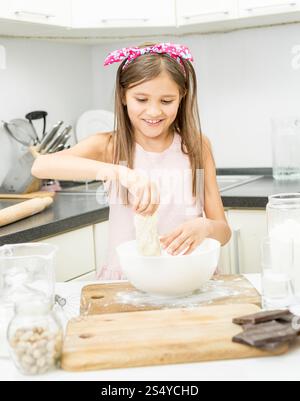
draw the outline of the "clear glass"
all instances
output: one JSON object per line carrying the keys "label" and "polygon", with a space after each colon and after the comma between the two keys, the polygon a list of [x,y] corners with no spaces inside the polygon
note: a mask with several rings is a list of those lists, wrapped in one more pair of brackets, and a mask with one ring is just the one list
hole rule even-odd
{"label": "clear glass", "polygon": [[268,237],[263,240],[261,250],[262,291],[262,306],[264,310],[288,308],[291,305],[296,303],[294,297],[292,273],[291,266],[291,245],[290,241],[278,240],[275,241],[269,237]]}
{"label": "clear glass", "polygon": [[291,235],[294,233],[295,236],[297,236],[297,227],[300,231],[300,193],[283,193],[269,196],[269,201],[266,208],[267,212],[267,219],[269,236],[275,230],[281,230],[283,236],[287,231]]}
{"label": "clear glass", "polygon": [[[7,325],[13,314],[13,310],[15,303],[33,297],[47,300],[52,304],[54,301],[55,279],[55,270],[54,266],[57,247],[50,244],[42,243],[29,243],[25,244],[19,244],[5,245],[0,248],[0,340],[6,337]],[[6,341],[0,341],[0,357],[8,357],[8,350]]]}
{"label": "clear glass", "polygon": [[277,119],[272,119],[272,140],[273,162],[273,177],[277,180],[296,180],[300,179],[300,159],[299,155],[300,143],[300,118],[295,117],[281,120]]}
{"label": "clear glass", "polygon": [[60,363],[61,358],[63,335],[62,329],[52,310],[51,304],[38,298],[30,301],[24,301],[15,305],[15,315],[8,326],[7,335],[11,357],[20,372],[27,375],[35,375],[45,373],[58,367]]}

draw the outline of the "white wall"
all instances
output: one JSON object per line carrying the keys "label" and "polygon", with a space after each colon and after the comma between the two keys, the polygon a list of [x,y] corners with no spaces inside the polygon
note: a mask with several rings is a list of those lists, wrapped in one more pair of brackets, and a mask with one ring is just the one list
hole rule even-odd
{"label": "white wall", "polygon": [[[0,120],[9,120],[13,118],[24,118],[26,113],[35,110],[46,110],[48,114],[48,126],[50,127],[59,120],[63,120],[67,124],[74,125],[79,115],[84,111],[91,108],[92,102],[92,75],[91,48],[88,46],[53,43],[42,41],[15,39],[0,39],[0,43],[6,47],[7,70],[0,70]],[[16,143],[8,139],[6,133],[0,128],[0,183],[16,155]],[[42,127],[37,125],[38,129]]]}
{"label": "white wall", "polygon": [[[246,30],[229,33],[166,39],[186,44],[190,47],[195,59],[194,65],[197,73],[199,90],[199,104],[203,130],[212,141],[217,167],[262,167],[271,166],[270,118],[279,115],[300,115],[300,69],[292,69],[292,48],[296,45],[300,45],[300,24]],[[101,67],[102,62],[108,51],[128,45],[143,43],[144,39],[134,41],[93,47],[93,67],[94,71],[93,98],[94,107],[103,108],[113,110],[113,91],[114,79],[117,66]]]}

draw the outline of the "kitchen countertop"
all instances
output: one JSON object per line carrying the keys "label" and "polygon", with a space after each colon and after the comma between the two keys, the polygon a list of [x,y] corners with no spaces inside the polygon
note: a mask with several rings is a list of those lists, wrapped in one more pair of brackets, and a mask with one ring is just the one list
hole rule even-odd
{"label": "kitchen countertop", "polygon": [[[102,204],[98,203],[94,192],[86,193],[74,193],[60,192],[56,195],[54,204],[42,213],[36,215],[4,227],[0,228],[0,246],[9,243],[15,243],[36,241],[63,233],[70,230],[108,220],[109,212],[108,204]],[[246,169],[217,169],[217,175],[261,175],[262,178],[236,187],[232,189],[221,191],[224,208],[252,208],[265,209],[268,201],[268,196],[272,194],[288,192],[300,192],[300,181],[282,182],[275,181],[271,175],[271,169],[258,168]],[[17,202],[15,201],[6,201],[0,200],[0,210]]]}
{"label": "kitchen countertop", "polygon": [[300,192],[300,181],[283,182],[274,180],[272,176],[264,176],[257,180],[221,192],[222,199],[224,207],[233,208],[260,208],[265,209],[268,202],[268,196],[280,193],[291,193]]}
{"label": "kitchen countertop", "polygon": [[[300,357],[300,343],[291,348],[287,354],[276,357],[246,359],[240,360],[220,361],[196,363],[169,365],[121,369],[105,370],[75,373],[58,370],[49,373],[43,376],[30,377],[30,380],[95,380],[103,381],[106,380],[205,380],[216,380],[220,379],[237,380],[243,380],[247,379],[260,380],[300,379],[299,361]],[[72,300],[71,304],[72,310],[79,305],[79,301],[81,288],[90,282],[78,282],[76,283],[58,283],[56,289],[56,293],[63,293],[67,300]],[[11,361],[6,359],[0,359],[0,379],[7,380],[26,380],[26,377],[20,374],[16,369]],[[259,291],[260,291],[260,275],[245,275]]]}
{"label": "kitchen countertop", "polygon": [[[36,241],[84,226],[102,222],[108,220],[109,208],[107,204],[101,204],[97,202],[95,193],[85,194],[77,194],[57,193],[53,205],[41,213],[0,228],[0,246],[9,243],[16,243]],[[0,200],[0,209],[16,204],[21,201],[8,201]]]}

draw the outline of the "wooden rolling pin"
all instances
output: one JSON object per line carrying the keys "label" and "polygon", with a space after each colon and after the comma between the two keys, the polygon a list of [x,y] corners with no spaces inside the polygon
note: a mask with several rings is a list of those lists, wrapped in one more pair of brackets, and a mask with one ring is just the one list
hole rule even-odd
{"label": "wooden rolling pin", "polygon": [[31,199],[9,207],[0,210],[0,227],[4,226],[25,218],[36,214],[44,210],[53,203],[53,199],[50,197],[45,197],[43,198],[37,198]]}

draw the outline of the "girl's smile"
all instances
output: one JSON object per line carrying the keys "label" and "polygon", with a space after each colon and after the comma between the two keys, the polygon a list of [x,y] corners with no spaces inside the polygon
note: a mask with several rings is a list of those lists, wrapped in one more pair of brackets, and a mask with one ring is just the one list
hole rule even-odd
{"label": "girl's smile", "polygon": [[156,127],[160,125],[163,121],[164,120],[150,120],[146,119],[148,120],[143,120],[147,125],[148,126],[152,127]]}

